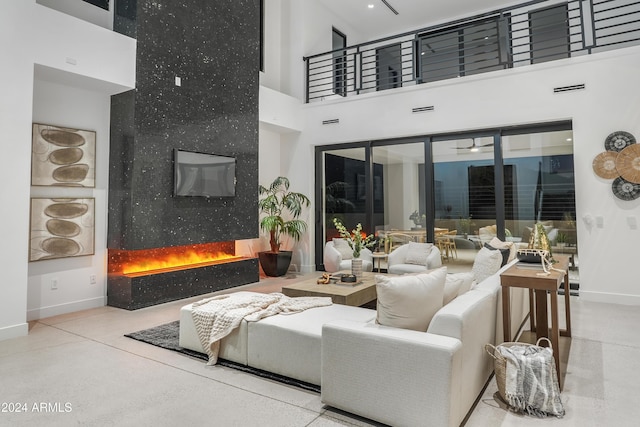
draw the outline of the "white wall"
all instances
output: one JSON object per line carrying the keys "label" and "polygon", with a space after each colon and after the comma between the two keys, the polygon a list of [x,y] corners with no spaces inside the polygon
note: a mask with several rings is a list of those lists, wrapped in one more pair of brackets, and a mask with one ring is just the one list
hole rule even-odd
{"label": "white wall", "polygon": [[[97,26],[37,4],[34,0],[0,1],[0,51],[5,59],[0,70],[0,126],[3,130],[3,137],[0,141],[3,150],[11,155],[3,156],[0,181],[4,183],[0,189],[0,197],[4,201],[0,209],[5,227],[4,244],[0,248],[0,258],[4,267],[0,288],[0,340],[27,334],[27,300],[29,294],[29,308],[35,316],[39,308],[51,307],[37,304],[38,297],[34,286],[40,280],[36,271],[29,271],[28,254],[31,145],[31,129],[35,113],[41,111],[33,106],[34,95],[37,101],[43,92],[34,93],[34,64],[40,64],[38,70],[45,76],[64,81],[65,85],[86,90],[92,88],[105,95],[132,88],[135,83],[135,41]],[[41,303],[61,306],[70,305],[82,300],[95,298],[96,292],[66,293],[60,288],[55,299],[40,298]],[[44,274],[65,270],[67,260],[51,261]],[[92,269],[101,264],[103,253],[91,260]],[[65,123],[75,123],[74,117],[69,115]],[[99,288],[105,277],[97,277]],[[96,197],[107,188],[95,190]],[[106,205],[98,206],[106,212]],[[84,275],[90,270],[81,270]]]}
{"label": "white wall", "polygon": [[37,3],[94,24],[109,29],[113,29],[113,13],[115,2],[117,0],[111,0],[109,6],[109,10],[105,10],[82,0],[36,0]]}
{"label": "white wall", "polygon": [[[616,51],[459,79],[346,99],[305,105],[306,122],[296,152],[292,154],[292,162],[311,162],[308,147],[316,145],[458,131],[563,120],[573,120],[577,218],[589,214],[604,217],[604,227],[587,227],[581,219],[578,223],[581,297],[585,299],[640,305],[640,290],[637,286],[637,243],[640,231],[628,225],[627,218],[631,217],[640,220],[640,200],[629,202],[620,201],[612,194],[610,181],[599,179],[592,171],[592,159],[604,149],[604,140],[612,131],[625,130],[640,138],[640,99],[636,82],[640,69],[640,46]],[[582,91],[554,94],[553,87],[585,83],[587,88]],[[434,105],[436,111],[420,114],[411,114],[411,107]],[[341,119],[339,125],[323,126],[320,122],[328,116]],[[307,179],[308,174],[301,174],[297,179]],[[313,190],[310,181],[307,189]]]}
{"label": "white wall", "polygon": [[[109,157],[110,96],[105,94],[94,92],[36,79],[33,88],[33,122],[96,131],[96,185],[94,189],[49,187],[31,187],[31,197],[78,197],[95,199],[95,255],[55,260],[47,260],[29,263],[28,279],[27,321],[75,311],[106,305],[106,251]],[[51,290],[51,279],[57,279],[59,289]],[[90,284],[90,275],[96,275],[96,284]]]}
{"label": "white wall", "polygon": [[282,37],[282,33],[284,29],[281,23],[283,17],[281,0],[270,0],[265,2],[264,19],[267,24],[264,28],[264,44],[263,48],[264,54],[264,68],[260,75],[260,85],[277,91],[281,91],[281,79],[283,51],[281,43]]}
{"label": "white wall", "polygon": [[[277,42],[281,51],[281,62],[282,66],[280,78],[281,82],[280,88],[282,92],[300,99],[304,99],[304,75],[301,71],[305,68],[302,57],[331,50],[332,42],[332,28],[335,27],[347,36],[347,44],[356,44],[364,41],[361,35],[339,17],[334,16],[317,1],[281,0],[281,14],[282,12],[280,39],[276,41],[267,39],[264,41],[269,45]],[[265,2],[268,9],[270,6],[270,0]]]}

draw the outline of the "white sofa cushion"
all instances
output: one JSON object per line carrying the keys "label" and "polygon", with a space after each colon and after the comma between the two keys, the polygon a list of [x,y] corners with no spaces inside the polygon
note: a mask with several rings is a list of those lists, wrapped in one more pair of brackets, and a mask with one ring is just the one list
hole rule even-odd
{"label": "white sofa cushion", "polygon": [[443,267],[431,272],[413,275],[396,277],[379,275],[375,276],[377,295],[377,306],[376,323],[383,325],[426,332],[433,315],[442,307],[447,268]]}
{"label": "white sofa cushion", "polygon": [[455,277],[449,273],[446,277],[443,296],[443,305],[447,304],[458,296],[458,293],[464,281],[462,277]]}
{"label": "white sofa cushion", "polygon": [[496,273],[501,268],[502,260],[502,256],[500,252],[495,250],[491,250],[483,246],[477,254],[473,264],[472,269],[476,283],[480,283],[488,277]]}
{"label": "white sofa cushion", "polygon": [[502,265],[505,265],[515,259],[517,255],[517,248],[514,242],[503,242],[495,236],[488,244],[492,247],[499,249],[509,249],[509,253],[508,260]]}
{"label": "white sofa cushion", "polygon": [[257,322],[248,322],[248,364],[253,367],[313,384],[320,385],[321,377],[321,341],[322,327],[325,323],[336,320],[348,320],[364,323],[372,322],[375,318],[375,311],[365,308],[334,304],[330,306],[313,308],[299,313],[287,315],[281,314],[265,318]]}
{"label": "white sofa cushion", "polygon": [[457,297],[464,294],[470,290],[474,279],[473,273],[469,272],[465,272],[461,273],[453,273],[447,274],[444,290],[443,305],[447,304]]}
{"label": "white sofa cushion", "polygon": [[[242,320],[241,325],[220,341],[219,358],[242,364],[247,366],[247,320]],[[192,303],[182,307],[180,311],[179,342],[179,346],[190,350],[202,353],[206,353],[199,338],[192,316]]]}
{"label": "white sofa cushion", "polygon": [[487,249],[500,252],[502,259],[501,266],[502,266],[506,265],[509,259],[510,254],[510,250],[507,248],[499,248],[492,246],[488,243],[486,243],[482,246]]}
{"label": "white sofa cushion", "polygon": [[428,243],[424,243],[408,242],[408,249],[406,253],[404,262],[407,264],[413,264],[428,267],[428,258],[430,254],[434,244]]}
{"label": "white sofa cushion", "polygon": [[474,279],[474,274],[471,272],[463,272],[459,273],[453,273],[448,275],[450,276],[462,279],[462,284],[458,291],[457,297],[458,296],[462,295],[470,290],[472,286]]}

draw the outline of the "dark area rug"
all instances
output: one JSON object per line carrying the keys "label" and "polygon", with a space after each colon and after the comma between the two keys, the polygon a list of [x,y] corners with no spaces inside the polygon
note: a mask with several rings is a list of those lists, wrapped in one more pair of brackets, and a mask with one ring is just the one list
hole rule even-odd
{"label": "dark area rug", "polygon": [[[205,362],[209,359],[206,354],[179,347],[179,320],[151,328],[127,334],[124,336],[146,343],[202,360]],[[234,369],[286,384],[298,387],[302,389],[319,393],[321,388],[316,385],[304,382],[240,364],[223,359],[218,359],[217,366],[222,366]]]}

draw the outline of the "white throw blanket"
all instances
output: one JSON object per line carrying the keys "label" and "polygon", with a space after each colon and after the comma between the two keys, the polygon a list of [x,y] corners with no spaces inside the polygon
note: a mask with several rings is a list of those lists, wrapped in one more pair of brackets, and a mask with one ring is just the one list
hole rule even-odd
{"label": "white throw blanket", "polygon": [[538,346],[520,345],[496,347],[501,355],[506,358],[506,373],[505,391],[507,403],[514,408],[520,411],[525,411],[530,415],[541,417],[548,415],[559,417],[564,416],[565,412],[561,401],[554,358],[551,349]]}
{"label": "white throw blanket", "polygon": [[212,297],[193,303],[192,308],[192,317],[201,343],[209,358],[208,365],[216,365],[220,346],[220,340],[231,333],[245,319],[249,321],[257,321],[263,318],[277,314],[293,314],[311,308],[332,305],[331,297],[302,297],[292,298],[279,293],[266,294],[245,292]]}

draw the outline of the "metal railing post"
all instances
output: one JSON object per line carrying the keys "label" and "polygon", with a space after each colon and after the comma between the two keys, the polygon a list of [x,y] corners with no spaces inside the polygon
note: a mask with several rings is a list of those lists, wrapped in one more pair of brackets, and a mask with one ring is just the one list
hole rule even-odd
{"label": "metal railing post", "polygon": [[310,76],[310,59],[304,56],[303,60],[305,61],[306,77],[305,99],[305,103],[309,103],[310,99],[310,80],[309,82]]}

